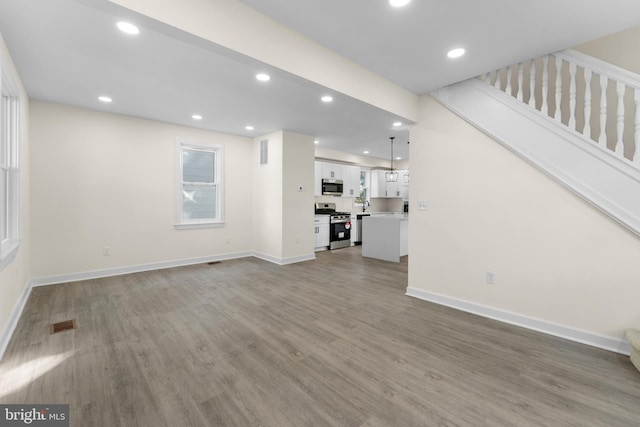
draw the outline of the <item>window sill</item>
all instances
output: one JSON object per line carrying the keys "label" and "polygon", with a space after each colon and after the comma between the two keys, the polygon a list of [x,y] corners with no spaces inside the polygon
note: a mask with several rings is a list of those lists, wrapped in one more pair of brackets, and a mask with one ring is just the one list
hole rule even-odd
{"label": "window sill", "polygon": [[211,228],[223,227],[226,224],[223,222],[201,222],[197,223],[182,223],[174,225],[175,229],[179,230],[188,229]]}
{"label": "window sill", "polygon": [[19,246],[20,248],[20,242],[16,242],[10,246],[7,251],[5,255],[4,253],[1,259],[0,257],[0,271],[1,271],[14,261],[18,252]]}

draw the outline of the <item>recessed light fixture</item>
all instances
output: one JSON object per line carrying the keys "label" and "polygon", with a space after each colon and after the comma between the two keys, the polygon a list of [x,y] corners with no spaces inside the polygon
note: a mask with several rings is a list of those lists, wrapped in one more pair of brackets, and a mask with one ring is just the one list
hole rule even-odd
{"label": "recessed light fixture", "polygon": [[395,160],[402,160],[402,157],[396,157]]}
{"label": "recessed light fixture", "polygon": [[256,79],[260,81],[265,82],[269,81],[271,77],[268,74],[264,73],[260,73],[256,75]]}
{"label": "recessed light fixture", "polygon": [[194,114],[193,116],[192,114],[192,118],[195,120],[202,120],[203,117],[202,116],[198,114]]}
{"label": "recessed light fixture", "polygon": [[394,122],[393,125],[394,127],[398,127],[402,126],[402,122],[401,122],[397,121],[399,122]]}
{"label": "recessed light fixture", "polygon": [[402,7],[407,5],[411,0],[389,0],[389,4],[394,7]]}
{"label": "recessed light fixture", "polygon": [[463,48],[457,48],[450,50],[447,54],[447,56],[450,58],[457,58],[463,56],[465,53],[465,49]]}
{"label": "recessed light fixture", "polygon": [[107,96],[100,96],[99,95],[98,100],[105,103],[111,103],[113,99]]}
{"label": "recessed light fixture", "polygon": [[369,154],[369,152],[370,151],[367,150],[363,151],[363,154]]}
{"label": "recessed light fixture", "polygon": [[254,130],[254,127],[250,125],[248,125],[244,127],[246,128],[244,129],[251,131],[249,130]]}
{"label": "recessed light fixture", "polygon": [[117,23],[117,25],[118,29],[127,34],[133,35],[137,35],[140,32],[138,27],[128,22],[122,21],[121,21]]}
{"label": "recessed light fixture", "polygon": [[319,141],[318,140],[314,140],[314,144],[319,144]]}
{"label": "recessed light fixture", "polygon": [[322,96],[321,99],[323,102],[328,103],[333,101],[333,97],[328,95],[324,95],[326,96]]}

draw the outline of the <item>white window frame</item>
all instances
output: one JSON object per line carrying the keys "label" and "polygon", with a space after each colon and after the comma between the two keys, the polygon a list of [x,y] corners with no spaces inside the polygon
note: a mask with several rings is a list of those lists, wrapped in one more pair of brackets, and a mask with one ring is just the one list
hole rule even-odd
{"label": "white window frame", "polygon": [[[176,146],[177,171],[176,180],[177,185],[176,198],[176,219],[175,229],[183,229],[213,227],[220,227],[224,225],[224,172],[223,168],[224,162],[224,146],[217,144],[198,144],[185,141],[177,141]],[[184,218],[183,201],[183,191],[184,185],[205,185],[202,183],[187,183],[183,181],[183,157],[185,150],[205,151],[214,153],[214,183],[206,185],[211,185],[216,187],[216,218],[208,219],[192,219]]]}
{"label": "white window frame", "polygon": [[0,271],[13,261],[20,247],[20,229],[19,218],[20,196],[19,145],[20,105],[20,92],[12,77],[8,72],[4,63],[0,63],[0,101],[3,105],[0,105],[0,185],[4,186],[4,190],[0,194],[0,215]]}

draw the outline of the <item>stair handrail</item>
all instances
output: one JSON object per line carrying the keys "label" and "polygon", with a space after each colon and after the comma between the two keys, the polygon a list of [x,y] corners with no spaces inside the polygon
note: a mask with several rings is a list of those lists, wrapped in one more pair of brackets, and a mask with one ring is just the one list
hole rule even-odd
{"label": "stair handrail", "polygon": [[[568,49],[525,61],[482,75],[480,79],[520,101],[569,129],[608,154],[640,170],[640,75],[574,50]],[[625,118],[625,109],[633,112],[633,121]],[[625,95],[629,89],[633,97],[626,97],[629,105],[625,108]],[[611,81],[616,94],[608,92]],[[582,104],[577,108],[578,94]],[[568,79],[568,89],[563,87]],[[581,85],[577,85],[579,74]],[[591,110],[594,104],[598,109]],[[611,103],[608,98],[614,98]]]}

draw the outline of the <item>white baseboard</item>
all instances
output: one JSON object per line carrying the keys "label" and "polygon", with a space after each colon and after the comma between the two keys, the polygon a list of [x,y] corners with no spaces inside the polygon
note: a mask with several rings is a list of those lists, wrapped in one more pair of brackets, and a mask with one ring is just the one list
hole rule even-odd
{"label": "white baseboard", "polygon": [[259,252],[253,252],[252,255],[257,258],[280,265],[284,265],[317,259],[316,258],[314,253],[293,257],[283,258],[279,258],[266,254]]}
{"label": "white baseboard", "polygon": [[547,321],[507,311],[452,297],[415,288],[408,287],[406,292],[408,296],[446,306],[485,317],[522,327],[573,341],[625,355],[630,355],[630,345],[622,339],[598,334],[557,324]]}
{"label": "white baseboard", "polygon": [[100,278],[154,270],[170,268],[197,264],[241,258],[252,256],[252,252],[239,252],[208,256],[186,259],[174,260],[145,264],[136,265],[89,271],[59,275],[35,278],[30,280],[30,285],[34,287],[48,285]]}
{"label": "white baseboard", "polygon": [[0,334],[0,360],[2,360],[5,351],[19,320],[29,296],[32,288],[31,284],[26,284],[20,296],[16,302],[10,315],[7,323]]}

